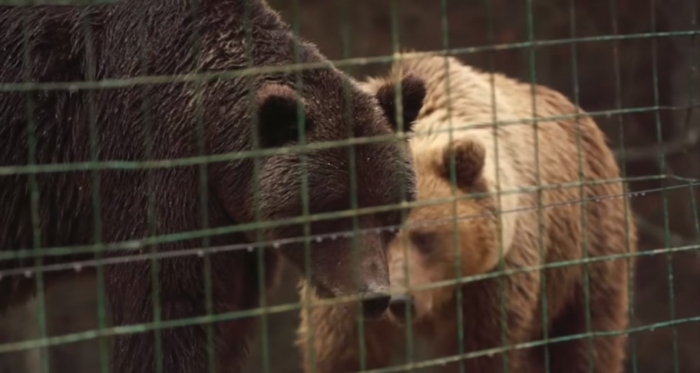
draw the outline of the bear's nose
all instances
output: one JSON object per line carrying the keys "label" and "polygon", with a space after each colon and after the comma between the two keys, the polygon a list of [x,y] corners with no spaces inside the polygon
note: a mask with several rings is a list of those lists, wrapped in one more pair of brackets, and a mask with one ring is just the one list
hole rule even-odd
{"label": "bear's nose", "polygon": [[[407,317],[413,318],[415,315],[415,308],[413,298],[410,294],[400,294],[392,297],[389,303],[389,310],[392,315],[398,321],[404,323]],[[411,315],[407,315],[407,311],[409,311]]]}
{"label": "bear's nose", "polygon": [[363,308],[363,315],[365,319],[376,319],[380,317],[388,307],[391,297],[389,294],[383,293],[373,293],[371,294],[366,294],[363,298],[362,304]]}

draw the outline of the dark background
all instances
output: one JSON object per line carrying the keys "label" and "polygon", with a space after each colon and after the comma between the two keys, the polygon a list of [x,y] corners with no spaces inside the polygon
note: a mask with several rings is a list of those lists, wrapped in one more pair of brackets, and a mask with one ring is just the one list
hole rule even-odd
{"label": "dark background", "polygon": [[[302,36],[317,44],[322,52],[332,59],[390,56],[395,50],[394,40],[398,40],[398,50],[413,49],[420,51],[500,45],[496,50],[458,55],[461,60],[487,70],[492,69],[529,82],[533,72],[537,82],[559,90],[587,111],[596,114],[596,121],[607,134],[627,177],[670,175],[700,179],[700,116],[698,112],[700,48],[694,36],[652,36],[648,33],[698,30],[698,0],[641,1],[637,0],[532,0],[532,37],[537,41],[559,41],[535,48],[534,66],[529,63],[531,49],[522,44],[529,40],[527,1],[518,0],[396,0],[269,0],[288,22],[298,25]],[[668,255],[664,253],[641,256],[637,263],[632,327],[642,327],[671,320],[671,307],[675,308],[675,319],[700,316],[700,254],[693,249]],[[629,183],[633,192],[646,192],[630,199],[640,228],[640,250],[699,245],[698,206],[691,203],[691,187],[687,182],[647,179]],[[647,373],[700,373],[700,324],[684,323],[676,327],[678,360],[673,359],[674,329],[661,324],[632,334],[629,362],[636,361],[636,371]],[[59,286],[47,294],[49,334],[60,335],[96,329],[96,288],[92,281],[80,281]],[[298,321],[296,311],[269,315],[271,373],[300,373],[297,351],[291,346]],[[83,373],[100,371],[96,340],[55,346],[49,350],[51,371]],[[32,305],[11,311],[0,323],[0,343],[35,337],[36,311]],[[0,372],[38,372],[38,350],[0,355]],[[274,305],[296,301],[296,274],[285,269],[282,284],[272,295]],[[358,77],[385,72],[386,64],[365,64],[345,71]],[[262,357],[257,339],[253,346],[250,372],[261,372]],[[663,166],[659,156],[662,142],[664,151]],[[695,198],[700,200],[700,188],[695,187]],[[623,146],[628,157],[620,156]],[[671,286],[669,268],[674,276]]]}

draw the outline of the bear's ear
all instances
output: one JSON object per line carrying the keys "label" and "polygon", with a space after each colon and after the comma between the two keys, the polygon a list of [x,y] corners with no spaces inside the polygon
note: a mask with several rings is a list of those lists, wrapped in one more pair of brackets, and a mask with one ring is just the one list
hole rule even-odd
{"label": "bear's ear", "polygon": [[[300,124],[299,110],[304,111],[304,106],[302,101],[296,92],[291,88],[285,85],[270,83],[266,83],[257,91],[258,136],[260,148],[272,148],[281,147],[289,143],[298,141],[299,136]],[[304,117],[306,132],[310,126],[310,121]]]}
{"label": "bear's ear", "polygon": [[[400,82],[401,92],[403,127],[403,132],[410,132],[413,126],[413,122],[416,120],[421,109],[426,95],[426,89],[425,82],[414,75],[410,74],[403,77]],[[398,131],[398,123],[396,112],[396,94],[397,84],[393,82],[388,81],[377,90],[376,96],[382,109],[394,131]]]}
{"label": "bear's ear", "polygon": [[484,167],[486,151],[484,147],[478,140],[464,138],[466,139],[457,139],[452,141],[452,145],[443,150],[440,173],[447,181],[451,180],[451,155],[454,151],[454,161],[456,184],[460,189],[467,189],[473,186],[481,175]]}

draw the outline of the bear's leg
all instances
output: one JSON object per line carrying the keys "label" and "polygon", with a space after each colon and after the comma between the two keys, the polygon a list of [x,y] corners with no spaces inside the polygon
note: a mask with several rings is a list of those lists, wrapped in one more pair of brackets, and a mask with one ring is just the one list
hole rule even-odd
{"label": "bear's leg", "polygon": [[[627,328],[628,314],[627,270],[623,259],[610,263],[589,263],[590,278],[589,283],[589,307],[586,306],[583,283],[576,288],[575,301],[568,305],[561,317],[556,320],[552,327],[553,337],[563,337],[574,334],[585,335],[589,332],[619,332]],[[624,335],[583,337],[570,341],[550,344],[551,373],[619,373],[623,372],[626,339]],[[590,308],[590,330],[586,325],[586,308]],[[590,370],[590,361],[595,365]]]}
{"label": "bear's leg", "polygon": [[[156,361],[160,362],[164,373],[196,373],[209,371],[209,346],[213,347],[215,352],[216,372],[237,373],[242,371],[247,352],[248,339],[255,325],[254,319],[249,316],[221,322],[197,321],[185,326],[171,326],[157,330],[160,334],[160,352],[156,355],[156,337],[153,331],[121,335],[116,338],[113,360],[113,373],[150,373],[156,371]],[[196,256],[183,256],[159,260],[159,293],[161,321],[171,321],[208,315],[205,294],[204,259]],[[106,267],[106,283],[115,325],[152,324],[154,311],[150,260]],[[211,255],[212,315],[257,307],[258,294],[255,255],[237,252]],[[207,326],[212,328],[212,339],[207,338]]]}
{"label": "bear's leg", "polygon": [[[440,358],[450,358],[451,362],[446,364],[440,364],[439,372],[446,373],[529,373],[529,351],[521,349],[507,349],[501,338],[501,332],[498,327],[493,326],[483,329],[484,333],[480,331],[474,334],[467,334],[467,330],[475,330],[471,328],[465,328],[462,352],[459,351],[459,343],[455,341],[458,333],[454,332],[453,342],[440,345]],[[463,357],[470,354],[479,354],[479,356],[467,358]],[[522,343],[521,340],[510,344]]]}
{"label": "bear's leg", "polygon": [[[312,361],[312,348],[315,373],[345,373],[361,371],[358,322],[354,312],[345,310],[339,306],[323,306],[310,308],[302,308],[301,313],[301,322],[297,332],[297,345],[302,354],[304,371],[308,373],[312,372],[310,365]],[[393,349],[398,339],[397,329],[385,319],[374,321],[368,321],[364,323],[365,344],[365,364],[364,369],[375,369],[388,366],[391,362]],[[304,289],[302,289],[302,301],[304,298]]]}
{"label": "bear's leg", "polygon": [[507,346],[526,342],[537,316],[537,298],[539,291],[539,277],[537,272],[531,271],[503,276],[501,285],[497,278],[468,283],[462,286],[462,352],[459,348],[457,309],[453,304],[448,311],[451,317],[440,317],[440,342],[439,348],[441,357],[475,354],[480,355],[445,365],[440,371],[446,373],[468,372],[472,373],[529,372],[531,349],[508,349]]}

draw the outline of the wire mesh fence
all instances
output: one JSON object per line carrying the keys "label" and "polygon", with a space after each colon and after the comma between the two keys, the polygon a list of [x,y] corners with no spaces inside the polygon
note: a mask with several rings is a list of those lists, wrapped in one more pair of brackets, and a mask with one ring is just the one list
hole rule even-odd
{"label": "wire mesh fence", "polygon": [[[313,43],[343,72],[356,78],[384,75],[400,51],[410,49],[451,55],[486,72],[496,72],[558,90],[590,115],[608,138],[619,166],[640,236],[637,253],[558,262],[552,268],[583,267],[597,261],[629,260],[637,263],[629,295],[629,328],[607,333],[586,332],[561,338],[546,337],[514,347],[522,350],[628,333],[625,372],[697,372],[700,368],[697,355],[700,308],[698,293],[700,226],[697,202],[700,179],[698,95],[698,5],[696,0],[632,2],[628,0],[563,1],[529,0],[520,2],[495,0],[477,2],[408,0],[381,2],[338,0],[268,0],[295,32]],[[258,320],[246,369],[250,372],[302,372],[302,357],[294,342],[301,315],[297,271],[284,264],[276,287],[260,289],[261,307],[215,314],[209,259],[215,253],[250,252],[257,260],[244,264],[264,269],[263,252],[295,243],[304,245],[340,237],[357,240],[362,234],[357,228],[328,235],[311,235],[267,242],[260,238],[230,245],[216,245],[217,237],[278,225],[251,216],[250,223],[208,227],[207,217],[196,207],[188,210],[201,217],[202,230],[155,235],[157,224],[149,227],[148,239],[99,244],[45,246],[40,223],[34,223],[33,240],[26,250],[4,249],[0,255],[3,294],[21,294],[25,283],[34,283],[38,295],[27,304],[9,307],[0,321],[0,372],[109,372],[114,336],[126,336],[155,330],[154,350],[131,351],[138,361],[155,362],[152,371],[162,371],[162,338],[170,338],[168,331],[196,324],[207,335],[209,370],[215,369],[214,327],[235,320],[251,318]],[[80,138],[87,144],[101,142],[94,133],[104,115],[89,108],[96,92],[125,90],[135,97],[109,114],[116,116],[130,104],[147,111],[169,96],[152,94],[161,86],[185,84],[195,93],[219,80],[244,81],[247,77],[284,72],[290,74],[322,68],[324,63],[296,64],[163,75],[170,67],[147,66],[154,73],[117,76],[90,82],[104,71],[55,72],[56,80],[1,75],[0,96],[20,98],[28,120],[22,124],[31,129],[46,113],[32,112],[32,100],[49,98],[54,91],[79,96],[90,131]],[[299,145],[280,150],[255,150],[199,157],[202,122],[212,114],[197,110],[195,128],[186,133],[192,137],[192,155],[157,160],[117,159],[97,162],[97,146],[88,149],[89,160],[67,162],[47,160],[32,165],[32,147],[52,140],[41,133],[25,138],[18,148],[6,130],[0,132],[7,140],[0,167],[0,191],[7,194],[19,179],[26,178],[30,204],[23,215],[45,201],[32,187],[41,176],[85,172],[93,183],[100,183],[97,170],[133,171],[188,168],[197,174],[196,197],[206,206],[216,193],[207,187],[206,165],[287,153],[387,141],[396,136]],[[117,264],[144,262],[156,268],[169,257],[200,261],[207,283],[200,296],[207,299],[203,314],[179,319],[160,312],[162,294],[152,293],[154,320],[112,326],[103,268]],[[430,354],[434,340],[416,340],[408,327],[391,366],[372,372],[435,371],[447,364],[485,356],[498,358],[513,345],[472,352],[463,348],[454,356],[434,358]],[[102,44],[89,47],[91,28],[106,27],[99,19],[71,31],[85,44],[83,53],[117,52]],[[44,25],[48,42],[35,46],[35,52],[55,48],[68,33],[57,23]],[[518,271],[498,271],[454,280],[463,285],[481,280],[517,275]],[[8,27],[10,19],[0,15],[5,42],[32,35]],[[44,290],[44,279],[51,273],[70,273],[79,275]],[[16,229],[9,218],[30,216],[6,213],[0,237],[9,242]],[[28,63],[5,58],[22,54],[0,45],[5,70]],[[152,244],[166,245],[190,239],[176,250],[151,252]],[[161,14],[153,12],[127,26],[140,29]],[[601,203],[624,195],[607,195],[595,200],[570,200],[571,204]],[[132,56],[135,65],[150,53],[168,54],[167,47]],[[11,119],[16,108],[0,105],[0,118]],[[1,13],[27,2],[0,1]],[[87,192],[86,197],[99,210],[100,194]],[[126,250],[128,256],[102,257],[109,250]],[[361,213],[389,211],[397,206],[385,206],[375,209],[360,209]],[[146,126],[142,143],[157,143]],[[359,359],[365,361],[370,346],[360,345]],[[71,255],[96,253],[96,257],[74,260]],[[519,192],[546,192],[549,187],[540,182],[535,190]],[[100,229],[90,229],[96,242],[101,242]],[[251,282],[264,281],[267,274],[262,271]],[[141,46],[147,38],[123,42]],[[154,358],[141,360],[143,352],[153,352]],[[580,181],[567,186],[576,188],[590,185]],[[542,265],[520,269],[542,272]],[[341,212],[315,218],[349,216]],[[147,196],[141,202],[149,206],[155,197]],[[191,49],[201,48],[196,35]],[[369,328],[358,322],[358,334]],[[54,216],[59,228],[70,229]],[[305,216],[287,223],[305,223]],[[54,108],[69,104],[57,99]],[[55,186],[68,188],[57,177]],[[450,286],[448,280],[430,286]],[[22,156],[10,152],[22,148]],[[448,224],[460,219],[451,215]],[[558,206],[540,206],[537,211]]]}

